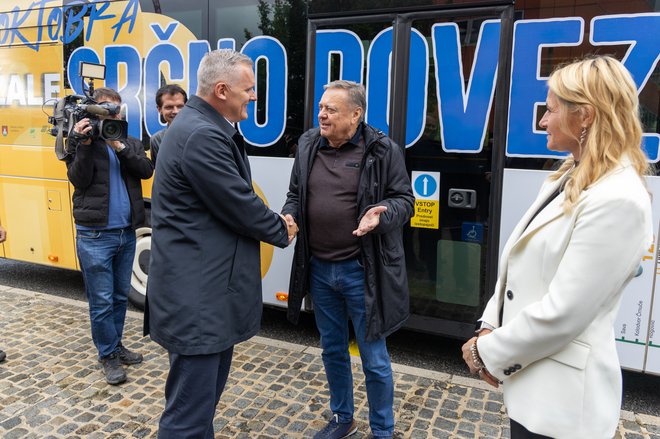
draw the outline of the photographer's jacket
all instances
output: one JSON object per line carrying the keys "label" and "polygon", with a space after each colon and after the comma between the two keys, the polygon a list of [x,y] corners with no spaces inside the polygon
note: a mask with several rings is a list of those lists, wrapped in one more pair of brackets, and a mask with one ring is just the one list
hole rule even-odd
{"label": "photographer's jacket", "polygon": [[[75,188],[73,196],[73,215],[77,225],[102,228],[107,225],[109,212],[109,171],[110,163],[109,150],[104,141],[99,139],[95,140],[89,145],[80,144],[74,138],[68,139],[66,160],[68,178]],[[141,186],[141,179],[150,178],[153,173],[153,165],[145,153],[142,145],[137,139],[130,137],[122,142],[126,147],[121,151],[116,153],[120,163],[121,175],[126,187],[131,206],[131,224],[133,228],[137,228],[145,223],[145,212]]]}

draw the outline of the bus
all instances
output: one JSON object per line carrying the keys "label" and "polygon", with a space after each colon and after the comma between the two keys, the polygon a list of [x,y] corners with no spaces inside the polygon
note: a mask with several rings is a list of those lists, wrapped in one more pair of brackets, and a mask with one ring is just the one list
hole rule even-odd
{"label": "bus", "polygon": [[[0,257],[75,270],[79,268],[76,256],[71,194],[64,163],[56,159],[48,118],[55,100],[84,91],[78,68],[82,61],[106,65],[106,75],[96,86],[110,86],[121,93],[130,134],[148,144],[149,137],[165,127],[157,112],[154,97],[161,84],[177,83],[191,94],[197,89],[197,68],[204,53],[219,48],[233,48],[254,59],[257,96],[240,128],[248,147],[256,192],[277,212],[284,203],[298,136],[316,124],[317,106],[325,83],[339,78],[363,83],[367,91],[366,122],[388,133],[404,150],[415,196],[415,215],[403,230],[412,311],[407,327],[415,330],[468,339],[494,287],[501,248],[511,230],[561,156],[546,149],[546,137],[537,124],[545,110],[546,78],[557,65],[590,54],[610,54],[623,61],[638,85],[644,129],[643,146],[652,164],[660,158],[659,112],[660,2],[649,0],[455,0],[330,1],[326,0],[5,0],[0,9],[0,223],[9,230],[8,240],[0,246]],[[656,333],[660,305],[653,302],[659,272],[657,241],[640,260],[642,270],[627,288],[614,331],[623,368],[660,375],[660,337]],[[262,243],[263,303],[285,307],[293,248],[278,249]],[[139,229],[130,300],[142,304],[147,280],[151,233],[148,223]],[[650,175],[655,225],[660,219],[660,178]],[[145,206],[150,207],[151,181],[144,181]]]}

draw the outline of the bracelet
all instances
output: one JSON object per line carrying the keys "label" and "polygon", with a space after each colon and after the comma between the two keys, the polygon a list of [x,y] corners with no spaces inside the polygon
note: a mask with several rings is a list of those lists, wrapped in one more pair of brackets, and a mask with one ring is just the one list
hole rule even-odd
{"label": "bracelet", "polygon": [[475,339],[474,343],[471,345],[470,350],[474,366],[479,370],[486,369],[484,364],[479,355],[477,345],[477,340]]}

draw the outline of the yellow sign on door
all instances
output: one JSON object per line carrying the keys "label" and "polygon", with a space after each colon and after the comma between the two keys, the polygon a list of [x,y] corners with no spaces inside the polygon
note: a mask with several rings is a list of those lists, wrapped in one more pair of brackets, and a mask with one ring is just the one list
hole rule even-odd
{"label": "yellow sign on door", "polygon": [[439,186],[440,172],[413,171],[411,179],[415,201],[414,216],[411,218],[410,227],[437,229],[439,228]]}

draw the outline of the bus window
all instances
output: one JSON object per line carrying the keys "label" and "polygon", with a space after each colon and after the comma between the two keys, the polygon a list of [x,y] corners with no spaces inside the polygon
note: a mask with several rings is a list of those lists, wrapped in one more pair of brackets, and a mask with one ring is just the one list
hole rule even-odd
{"label": "bus window", "polygon": [[[244,135],[248,154],[255,156],[284,157],[293,157],[298,139],[303,130],[305,53],[306,49],[306,9],[302,1],[288,0],[283,2],[250,0],[210,0],[209,24],[211,48],[222,47],[232,47],[249,55],[255,60],[255,73],[257,101],[255,110],[248,106],[248,111],[254,111],[254,119],[238,124],[243,128],[252,123],[251,133],[260,129],[266,131],[271,127],[274,135],[260,143],[259,136]],[[272,45],[269,50],[285,53],[285,62],[280,63],[275,60],[266,62],[266,58],[259,55],[261,43]],[[287,73],[284,84],[277,85],[277,73],[281,73],[280,68],[286,68]],[[286,95],[285,99],[273,98],[286,87]],[[264,36],[272,39],[259,41]],[[277,115],[286,116],[278,120]]]}
{"label": "bus window", "polygon": [[176,20],[181,23],[194,34],[197,39],[208,39],[209,35],[208,28],[208,0],[188,0],[184,1],[176,0],[140,0],[140,7],[143,12],[147,12],[163,14]]}

